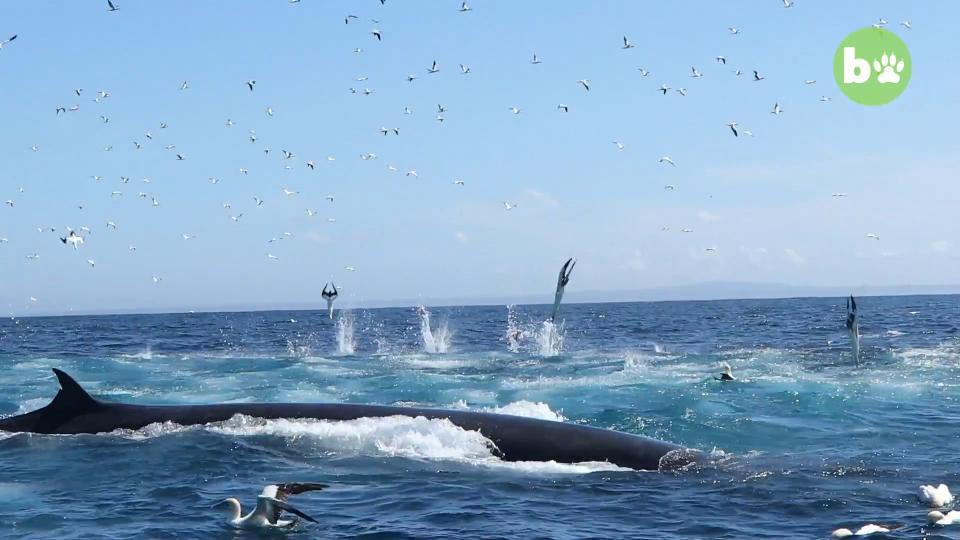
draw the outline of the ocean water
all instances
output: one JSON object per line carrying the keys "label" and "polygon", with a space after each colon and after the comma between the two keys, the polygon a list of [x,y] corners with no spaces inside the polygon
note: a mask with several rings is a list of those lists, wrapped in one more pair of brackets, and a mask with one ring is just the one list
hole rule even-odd
{"label": "ocean water", "polygon": [[[703,466],[680,472],[636,472],[604,464],[508,463],[491,456],[481,436],[443,422],[406,418],[366,419],[342,423],[235,418],[222,424],[190,427],[155,425],[133,432],[70,436],[0,434],[0,538],[259,538],[258,533],[231,531],[212,504],[234,495],[250,508],[263,485],[280,481],[317,481],[331,484],[327,491],[296,496],[292,502],[321,522],[284,534],[294,538],[828,538],[833,529],[875,522],[904,525],[887,538],[960,538],[960,526],[929,530],[915,492],[920,484],[945,482],[960,491],[957,429],[960,407],[960,296],[860,298],[863,361],[858,367],[849,355],[843,299],[813,299],[565,305],[561,325],[544,324],[550,306],[474,307],[337,311],[334,321],[319,311],[26,318],[0,321],[0,416],[20,413],[46,405],[58,389],[49,368],[60,367],[102,399],[147,404],[269,401],[379,403],[488,410],[605,427],[663,439],[706,451],[712,458]],[[739,380],[733,384],[714,381],[721,362],[729,362]]]}

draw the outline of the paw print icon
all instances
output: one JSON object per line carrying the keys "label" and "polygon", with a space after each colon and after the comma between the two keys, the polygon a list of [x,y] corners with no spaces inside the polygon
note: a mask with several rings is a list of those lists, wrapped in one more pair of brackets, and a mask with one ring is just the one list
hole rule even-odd
{"label": "paw print icon", "polygon": [[900,74],[903,70],[905,66],[903,59],[898,60],[895,54],[888,55],[884,52],[879,59],[875,59],[873,63],[874,71],[878,74],[877,81],[881,84],[895,84],[899,83],[901,79]]}

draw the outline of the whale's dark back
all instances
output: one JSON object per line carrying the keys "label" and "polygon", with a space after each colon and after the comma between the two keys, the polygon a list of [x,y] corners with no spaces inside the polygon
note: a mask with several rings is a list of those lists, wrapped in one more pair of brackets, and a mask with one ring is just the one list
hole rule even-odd
{"label": "whale's dark back", "polygon": [[559,422],[507,415],[480,412],[354,404],[231,404],[164,406],[146,406],[101,402],[92,397],[66,373],[55,369],[61,388],[50,405],[33,412],[0,420],[0,431],[60,434],[100,433],[123,429],[138,429],[153,423],[170,421],[184,426],[224,421],[238,414],[267,419],[298,418],[340,421],[369,417],[407,416],[446,420],[463,429],[479,432],[492,442],[491,452],[509,461],[554,461],[565,463],[604,461],[639,470],[658,470],[666,454],[685,455],[680,446],[644,437],[610,430]]}

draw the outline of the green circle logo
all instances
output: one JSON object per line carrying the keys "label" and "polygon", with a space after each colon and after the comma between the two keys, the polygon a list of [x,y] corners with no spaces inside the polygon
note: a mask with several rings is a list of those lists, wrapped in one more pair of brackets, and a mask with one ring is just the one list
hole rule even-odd
{"label": "green circle logo", "polygon": [[841,42],[834,56],[834,75],[838,86],[847,97],[860,104],[874,106],[888,103],[897,97],[907,88],[912,72],[912,61],[905,43],[894,33],[881,28],[867,27],[851,33]]}

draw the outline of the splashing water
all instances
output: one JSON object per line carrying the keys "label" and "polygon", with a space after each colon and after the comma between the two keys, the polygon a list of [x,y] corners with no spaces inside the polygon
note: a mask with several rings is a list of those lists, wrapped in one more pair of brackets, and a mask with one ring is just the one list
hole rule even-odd
{"label": "splashing water", "polygon": [[418,306],[417,310],[420,320],[421,335],[425,352],[433,354],[449,352],[451,334],[446,323],[435,329],[431,329],[430,316],[430,312],[423,306]]}
{"label": "splashing water", "polygon": [[352,312],[348,311],[341,311],[336,323],[336,331],[337,353],[341,355],[353,355],[355,351],[354,324]]}
{"label": "splashing water", "polygon": [[523,338],[525,333],[519,323],[513,304],[507,306],[507,323],[506,338],[509,351],[515,353],[520,352],[521,339]]}
{"label": "splashing water", "polygon": [[564,334],[563,329],[563,323],[556,325],[553,321],[547,320],[543,322],[537,337],[538,355],[545,357],[552,357],[560,355],[563,349]]}

